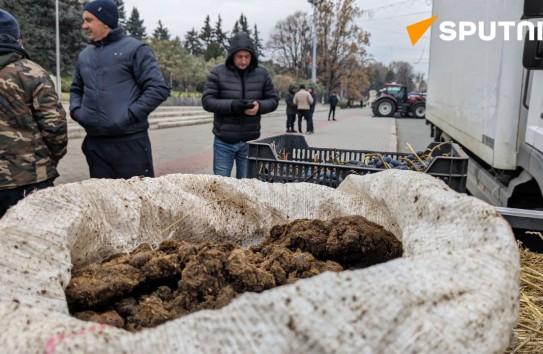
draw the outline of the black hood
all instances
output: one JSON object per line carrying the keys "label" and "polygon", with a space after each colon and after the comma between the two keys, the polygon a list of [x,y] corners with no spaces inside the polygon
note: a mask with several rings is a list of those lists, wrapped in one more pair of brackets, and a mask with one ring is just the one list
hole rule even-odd
{"label": "black hood", "polygon": [[11,36],[3,34],[0,34],[0,55],[6,54],[9,53],[16,52],[20,54],[24,57],[28,59],[31,59],[30,55],[20,44],[20,42]]}
{"label": "black hood", "polygon": [[258,59],[253,41],[250,37],[248,33],[244,32],[239,32],[230,40],[230,44],[226,61],[226,64],[233,67],[233,54],[241,50],[245,50],[251,52],[251,62],[248,68],[255,68],[258,64]]}

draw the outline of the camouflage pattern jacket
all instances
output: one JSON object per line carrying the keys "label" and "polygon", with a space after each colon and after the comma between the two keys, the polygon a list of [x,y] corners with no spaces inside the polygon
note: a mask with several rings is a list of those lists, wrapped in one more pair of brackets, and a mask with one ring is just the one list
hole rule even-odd
{"label": "camouflage pattern jacket", "polygon": [[67,127],[66,114],[61,104],[50,76],[44,69],[29,59],[29,54],[16,44],[0,43],[0,190],[11,189],[20,186],[41,182],[59,176],[56,167],[60,159],[67,153]]}

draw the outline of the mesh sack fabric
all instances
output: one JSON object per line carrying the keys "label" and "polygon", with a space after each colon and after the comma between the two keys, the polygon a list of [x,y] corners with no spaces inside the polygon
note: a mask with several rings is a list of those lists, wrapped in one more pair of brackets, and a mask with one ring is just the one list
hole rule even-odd
{"label": "mesh sack fabric", "polygon": [[[501,353],[506,348],[518,315],[519,269],[518,250],[510,227],[491,205],[455,192],[433,177],[421,173],[391,170],[364,176],[351,175],[336,189],[310,184],[271,184],[249,179],[241,180],[205,175],[168,175],[163,177],[123,180],[88,180],[39,191],[24,199],[1,219],[0,270],[0,335],[3,351],[16,353],[373,353]],[[401,240],[405,252],[401,258],[364,269],[323,274],[263,292],[243,294],[221,310],[198,312],[137,333],[75,319],[69,315],[64,290],[69,282],[72,267],[98,261],[114,253],[130,251],[142,243],[156,244],[169,237],[190,242],[233,240],[247,247],[261,241],[273,225],[301,218],[322,219],[354,214],[361,215],[384,226]]]}

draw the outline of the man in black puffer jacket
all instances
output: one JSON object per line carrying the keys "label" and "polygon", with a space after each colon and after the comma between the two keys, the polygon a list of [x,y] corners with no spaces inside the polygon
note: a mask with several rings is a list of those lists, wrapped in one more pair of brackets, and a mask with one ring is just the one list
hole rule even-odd
{"label": "man in black puffer jacket", "polygon": [[236,178],[245,178],[247,174],[248,156],[248,141],[259,138],[261,126],[261,115],[272,112],[278,107],[278,97],[276,93],[270,76],[266,70],[258,65],[258,60],[253,41],[246,32],[240,32],[231,39],[226,61],[211,70],[205,83],[202,100],[204,109],[214,113],[213,135],[215,135],[214,144],[213,170],[216,175],[231,176],[234,160],[236,164]]}
{"label": "man in black puffer jacket", "polygon": [[91,42],[79,55],[70,91],[70,114],[85,130],[87,134],[81,146],[88,163],[91,178],[129,178],[135,176],[154,177],[151,147],[148,131],[148,115],[169,96],[170,89],[165,83],[152,50],[137,39],[125,36],[122,28],[118,27],[118,8],[111,0],[94,0],[84,7],[82,27]]}

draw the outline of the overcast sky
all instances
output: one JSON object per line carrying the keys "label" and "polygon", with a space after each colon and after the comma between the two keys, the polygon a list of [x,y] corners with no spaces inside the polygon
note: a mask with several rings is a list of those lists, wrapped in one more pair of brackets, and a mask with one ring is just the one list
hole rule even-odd
{"label": "overcast sky", "polygon": [[[149,0],[124,0],[126,16],[130,16],[133,7],[137,8],[150,36],[160,20],[172,35],[184,40],[186,32],[194,28],[198,31],[202,28],[206,15],[210,16],[210,23],[214,26],[220,14],[222,19],[224,31],[230,31],[243,12],[252,28],[256,24],[265,45],[277,22],[286,18],[299,10],[313,13],[308,0]],[[431,17],[431,0],[356,0],[358,6],[363,10],[367,10],[366,14],[357,20],[357,24],[365,30],[371,33],[371,42],[369,51],[376,61],[387,63],[396,60],[407,61],[414,65],[415,71],[427,73],[429,40],[429,33],[425,34],[415,46],[411,46],[405,27],[410,24]]]}

